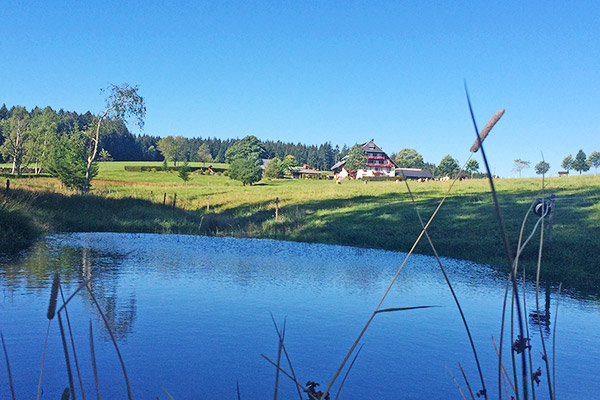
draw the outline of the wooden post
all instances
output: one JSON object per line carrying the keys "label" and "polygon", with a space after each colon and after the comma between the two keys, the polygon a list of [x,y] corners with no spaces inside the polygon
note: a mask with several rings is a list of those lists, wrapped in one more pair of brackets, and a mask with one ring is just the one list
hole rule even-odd
{"label": "wooden post", "polygon": [[210,195],[207,195],[207,211],[210,211]]}
{"label": "wooden post", "polygon": [[550,211],[548,218],[548,241],[550,244],[553,240],[553,225],[555,209],[555,199],[553,198],[549,201]]}
{"label": "wooden post", "polygon": [[166,193],[165,191],[163,198],[163,205],[167,204],[166,203]]}
{"label": "wooden post", "polygon": [[6,181],[6,192],[9,192],[10,188],[10,181],[8,178]]}
{"label": "wooden post", "polygon": [[279,199],[278,196],[275,200],[275,206],[276,204],[275,213],[275,221],[277,222],[279,219]]}
{"label": "wooden post", "polygon": [[174,209],[176,205],[176,198],[177,196],[175,192],[174,194],[172,206]]}

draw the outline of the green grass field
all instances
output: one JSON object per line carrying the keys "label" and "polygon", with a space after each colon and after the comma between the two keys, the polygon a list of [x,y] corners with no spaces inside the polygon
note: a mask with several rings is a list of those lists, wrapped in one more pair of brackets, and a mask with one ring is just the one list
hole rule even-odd
{"label": "green grass field", "polygon": [[[67,231],[101,231],[179,233],[265,238],[338,244],[403,251],[408,251],[420,232],[420,226],[404,183],[344,181],[340,186],[329,180],[264,180],[253,186],[245,186],[222,175],[213,176],[194,173],[186,184],[173,172],[132,172],[123,170],[125,165],[154,165],[147,162],[100,162],[100,173],[93,183],[92,195],[85,197],[62,189],[55,179],[47,177],[11,179],[11,193],[2,197],[0,223],[13,229],[3,229],[3,251],[10,251],[23,246],[39,233]],[[553,242],[544,244],[543,275],[552,282],[560,280],[589,292],[599,293],[600,279],[600,177],[593,175],[546,179],[545,193],[557,195]],[[505,257],[487,181],[480,179],[457,182],[445,204],[430,227],[429,232],[440,255],[470,260],[506,268]],[[522,220],[530,204],[540,194],[541,179],[498,179],[496,185],[511,244],[515,248]],[[451,184],[447,182],[410,182],[419,210],[426,221]],[[521,256],[522,264],[532,272],[537,260],[539,231]],[[424,239],[416,249],[417,253],[432,254]],[[280,221],[274,219],[276,197],[280,202]],[[532,215],[525,230],[528,235],[536,219]],[[176,193],[176,208],[170,207]],[[23,226],[21,234],[16,226]]]}

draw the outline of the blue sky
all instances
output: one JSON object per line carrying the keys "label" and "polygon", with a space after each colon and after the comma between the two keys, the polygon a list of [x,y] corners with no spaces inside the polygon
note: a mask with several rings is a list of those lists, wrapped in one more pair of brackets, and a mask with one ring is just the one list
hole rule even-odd
{"label": "blue sky", "polygon": [[[252,134],[262,139],[319,144],[327,141],[340,145],[373,140],[389,153],[408,147],[417,149],[427,161],[438,163],[447,153],[464,162],[474,138],[462,83],[466,78],[480,129],[499,108],[507,111],[485,143],[494,172],[505,177],[514,177],[513,160],[519,158],[538,163],[542,151],[555,176],[565,155],[600,150],[600,3],[579,1],[512,2],[434,1],[333,1],[97,2],[57,2],[7,1],[0,8],[0,104],[99,112],[104,102],[98,90],[109,83],[139,85],[147,103],[146,134],[236,138]],[[533,167],[522,174],[534,176]]]}

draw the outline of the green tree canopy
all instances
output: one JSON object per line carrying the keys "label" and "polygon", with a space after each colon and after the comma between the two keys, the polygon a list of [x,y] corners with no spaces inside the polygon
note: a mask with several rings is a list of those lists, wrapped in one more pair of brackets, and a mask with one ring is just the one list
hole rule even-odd
{"label": "green tree canopy", "polygon": [[236,180],[241,181],[244,186],[247,184],[251,185],[254,183],[259,181],[262,177],[262,170],[260,166],[260,162],[259,158],[255,157],[251,157],[247,158],[237,158],[230,164],[229,175],[230,178]]}
{"label": "green tree canopy", "polygon": [[348,171],[356,170],[365,168],[367,160],[367,157],[360,144],[356,144],[348,151],[348,158],[346,159],[345,168]]}
{"label": "green tree canopy", "polygon": [[158,149],[161,153],[165,159],[173,162],[175,167],[178,161],[182,161],[187,159],[188,142],[187,139],[180,136],[175,137],[169,136],[159,140],[157,144]]}
{"label": "green tree canopy", "polygon": [[203,162],[201,163],[213,162],[213,160],[209,147],[207,143],[203,143],[199,148],[197,153],[198,159],[198,161]]}
{"label": "green tree canopy", "polygon": [[190,170],[188,160],[187,162],[187,158],[183,163],[178,172],[178,174],[179,178],[186,182],[190,179]]}
{"label": "green tree canopy", "polygon": [[589,156],[588,159],[588,163],[595,168],[595,173],[597,173],[597,169],[599,165],[600,167],[600,153],[596,151],[592,151]]}
{"label": "green tree canopy", "polygon": [[540,162],[536,164],[534,168],[536,173],[536,174],[541,175],[545,174],[548,172],[550,168],[550,164],[544,161],[540,161]]}
{"label": "green tree canopy", "polygon": [[287,155],[282,162],[282,170],[285,172],[290,172],[299,165],[298,161],[294,155]]}
{"label": "green tree canopy", "polygon": [[477,172],[479,169],[479,164],[476,160],[472,159],[470,160],[469,160],[465,166],[465,170],[470,173],[471,179],[472,177],[474,172]]}
{"label": "green tree canopy", "polygon": [[266,165],[265,169],[264,174],[266,177],[275,179],[276,178],[283,178],[284,174],[284,170],[283,169],[281,160],[279,158],[275,157]]}
{"label": "green tree canopy", "polygon": [[[87,160],[89,156],[89,149],[87,145],[88,137],[85,131],[80,131],[76,123],[73,129],[70,133],[64,133],[53,142],[50,148],[46,170],[53,176],[59,179],[67,188],[80,190],[84,194],[90,187],[85,187],[98,172],[98,167],[97,163],[93,163],[89,172],[87,166]],[[86,177],[88,173],[90,180],[86,182]]]}
{"label": "green tree canopy", "polygon": [[521,174],[522,170],[530,167],[530,161],[526,161],[521,159],[515,159],[514,162],[513,167],[513,171],[517,172],[519,174],[519,178],[521,178]]}
{"label": "green tree canopy", "polygon": [[572,169],[573,169],[573,164],[574,160],[572,156],[573,155],[569,155],[563,159],[561,166],[568,172]]}
{"label": "green tree canopy", "polygon": [[254,136],[246,136],[246,137],[236,142],[229,147],[225,153],[225,160],[230,163],[239,158],[249,159],[250,158],[262,159],[267,157],[268,153],[260,140]]}
{"label": "green tree canopy", "polygon": [[425,165],[423,158],[415,149],[404,148],[396,155],[395,160],[399,167],[408,168],[417,168],[422,169]]}
{"label": "green tree canopy", "polygon": [[587,157],[585,153],[580,149],[577,154],[574,160],[572,165],[573,169],[577,171],[581,174],[581,173],[589,170],[590,166],[590,165],[587,161]]}
{"label": "green tree canopy", "polygon": [[456,176],[460,171],[460,169],[458,161],[450,156],[451,155],[446,155],[440,162],[436,170],[436,177],[442,177],[447,176],[452,178]]}

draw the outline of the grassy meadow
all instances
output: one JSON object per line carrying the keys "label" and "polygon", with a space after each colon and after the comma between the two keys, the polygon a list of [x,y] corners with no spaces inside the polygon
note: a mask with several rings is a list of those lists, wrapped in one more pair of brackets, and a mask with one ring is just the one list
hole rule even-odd
{"label": "grassy meadow", "polygon": [[[93,185],[92,194],[85,197],[63,189],[57,180],[47,177],[28,177],[11,180],[11,192],[0,197],[1,252],[8,253],[22,248],[40,234],[51,232],[97,231],[175,233],[264,238],[337,244],[402,251],[408,251],[420,232],[420,226],[404,183],[347,181],[338,186],[332,180],[264,180],[253,186],[243,186],[223,175],[210,176],[192,172],[190,181],[184,183],[175,172],[133,172],[124,170],[125,165],[163,165],[149,162],[103,162]],[[584,175],[546,179],[545,193],[557,195],[554,223],[554,240],[544,246],[542,277],[598,295],[600,281],[600,176]],[[469,260],[507,268],[487,180],[475,179],[457,182],[446,202],[428,229],[439,255]],[[532,201],[540,195],[542,179],[500,179],[495,182],[511,244],[515,249],[521,223]],[[426,221],[450,186],[449,182],[410,182],[421,215]],[[539,230],[521,256],[521,264],[532,271],[537,261]],[[423,239],[415,251],[422,254],[433,253]],[[537,218],[531,214],[525,232],[527,237]],[[275,198],[279,199],[279,221],[275,221]],[[176,193],[176,207],[171,206]],[[203,166],[200,162],[190,166]]]}

